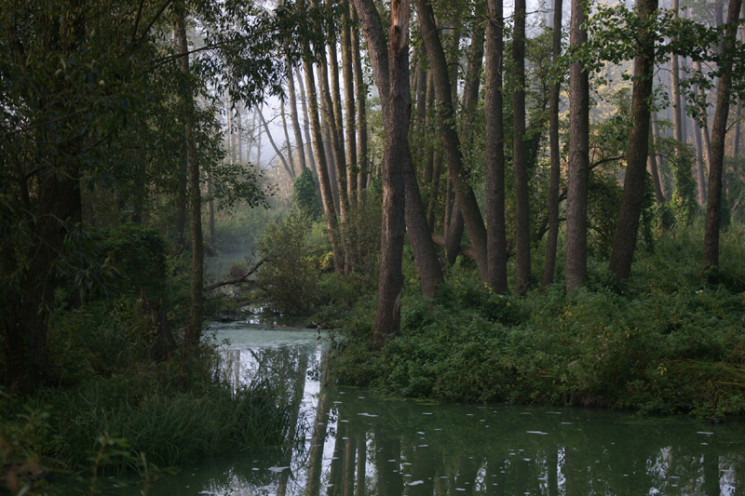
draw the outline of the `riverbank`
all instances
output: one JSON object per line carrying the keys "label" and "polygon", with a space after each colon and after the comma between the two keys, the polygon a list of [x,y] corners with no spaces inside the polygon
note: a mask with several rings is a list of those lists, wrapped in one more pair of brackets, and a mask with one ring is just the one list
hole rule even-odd
{"label": "riverbank", "polygon": [[205,343],[202,349],[186,358],[177,353],[167,360],[153,360],[142,338],[142,330],[106,306],[85,308],[68,314],[58,323],[51,335],[59,383],[46,385],[30,393],[23,394],[0,390],[0,485],[14,494],[64,494],[72,484],[89,494],[100,494],[101,481],[111,476],[136,475],[145,486],[163,472],[210,457],[249,451],[284,442],[289,426],[287,407],[268,383],[257,383],[236,389],[218,376],[219,356],[216,346]]}
{"label": "riverbank", "polygon": [[493,294],[481,283],[472,268],[453,267],[448,274],[446,286],[435,300],[422,299],[412,285],[402,299],[401,335],[391,337],[381,351],[373,347],[371,337],[375,307],[363,302],[342,324],[332,366],[341,384],[364,386],[392,395],[458,402],[500,402],[595,406],[659,414],[688,413],[714,421],[745,413],[745,306],[745,250],[740,233],[729,232],[723,242],[722,267],[717,275],[699,270],[701,257],[694,234],[690,230],[660,237],[653,251],[639,252],[631,281],[623,288],[608,282],[614,279],[597,266],[592,268],[592,280],[585,288],[567,295],[560,283],[545,290],[535,289],[522,296]]}

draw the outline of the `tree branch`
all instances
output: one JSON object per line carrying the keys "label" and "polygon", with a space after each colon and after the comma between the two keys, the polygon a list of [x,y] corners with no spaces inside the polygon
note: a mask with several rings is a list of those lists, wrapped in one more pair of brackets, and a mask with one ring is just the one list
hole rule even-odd
{"label": "tree branch", "polygon": [[268,259],[264,258],[259,261],[244,274],[237,278],[225,280],[217,283],[212,284],[208,286],[204,287],[204,291],[210,291],[224,286],[245,283],[250,276],[257,271],[257,269]]}

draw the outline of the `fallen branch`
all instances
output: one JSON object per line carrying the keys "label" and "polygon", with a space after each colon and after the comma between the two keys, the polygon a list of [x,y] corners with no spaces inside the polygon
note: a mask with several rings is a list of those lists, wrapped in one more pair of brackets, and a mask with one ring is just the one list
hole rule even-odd
{"label": "fallen branch", "polygon": [[205,287],[204,290],[207,291],[213,290],[223,286],[239,284],[249,282],[247,280],[251,275],[255,273],[262,264],[268,260],[264,258],[259,261],[244,274],[237,278],[225,280]]}

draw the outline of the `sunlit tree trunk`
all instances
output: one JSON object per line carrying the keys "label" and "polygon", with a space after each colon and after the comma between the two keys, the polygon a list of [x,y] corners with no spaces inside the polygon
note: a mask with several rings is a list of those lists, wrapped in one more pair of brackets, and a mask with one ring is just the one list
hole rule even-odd
{"label": "sunlit tree trunk", "polygon": [[[548,196],[549,212],[548,231],[546,247],[546,252],[542,285],[544,289],[553,282],[554,278],[559,226],[559,192],[561,169],[561,153],[559,139],[559,122],[560,82],[558,77],[550,89],[549,104],[549,140],[551,171]],[[554,0],[552,31],[552,61],[556,66],[561,55],[561,47],[563,0]]]}
{"label": "sunlit tree trunk", "polygon": [[650,124],[655,50],[654,28],[650,26],[656,18],[658,0],[637,0],[636,9],[641,20],[636,37],[636,52],[633,71],[631,119],[632,126],[629,133],[628,144],[625,156],[627,163],[621,208],[617,222],[610,263],[610,269],[619,281],[629,279],[643,202],[646,178],[646,166],[649,147]]}
{"label": "sunlit tree trunk", "polygon": [[709,159],[709,170],[704,241],[704,267],[719,269],[719,238],[721,225],[723,189],[722,185],[726,130],[730,101],[730,89],[732,78],[732,58],[734,54],[734,44],[737,32],[736,26],[743,0],[730,0],[728,5],[727,24],[725,31],[725,36],[720,52],[723,57],[720,64],[720,74],[717,84],[717,100],[716,109],[712,125],[711,140],[711,151]]}
{"label": "sunlit tree trunk", "polygon": [[[587,200],[589,172],[589,82],[588,75],[580,61],[575,61],[570,64],[570,120],[569,143],[568,184],[567,200],[565,282],[567,291],[572,291],[583,285],[587,280]],[[578,0],[571,0],[570,47],[577,49],[587,41],[587,33],[583,26],[586,19],[585,2]]]}

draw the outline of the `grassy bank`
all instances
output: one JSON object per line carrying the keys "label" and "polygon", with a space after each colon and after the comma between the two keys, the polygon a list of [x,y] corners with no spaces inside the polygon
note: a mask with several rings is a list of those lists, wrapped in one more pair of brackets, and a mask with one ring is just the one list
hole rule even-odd
{"label": "grassy bank", "polygon": [[238,452],[283,442],[289,420],[286,406],[278,403],[277,395],[265,385],[236,391],[216,378],[217,356],[215,349],[206,347],[187,359],[176,354],[171,360],[157,361],[152,359],[147,344],[147,327],[142,327],[128,305],[98,304],[61,316],[50,337],[59,384],[42,387],[31,394],[22,395],[0,390],[0,479],[12,494],[61,494],[60,483],[74,481],[88,493],[98,493],[101,474],[137,474],[144,482],[164,469],[179,466],[211,456]]}
{"label": "grassy bank", "polygon": [[686,412],[709,418],[745,414],[745,249],[742,231],[732,227],[722,240],[722,266],[719,273],[701,271],[701,234],[694,229],[668,233],[655,242],[654,250],[639,251],[630,283],[621,287],[616,285],[601,260],[591,267],[591,283],[579,291],[566,295],[561,280],[544,292],[536,289],[523,296],[493,294],[480,282],[473,268],[454,267],[450,270],[444,290],[436,300],[421,299],[413,285],[407,289],[402,302],[402,331],[380,351],[370,346],[375,307],[366,302],[342,324],[333,367],[341,383],[371,387],[395,395],[467,402],[502,402],[589,405],[667,414]]}

